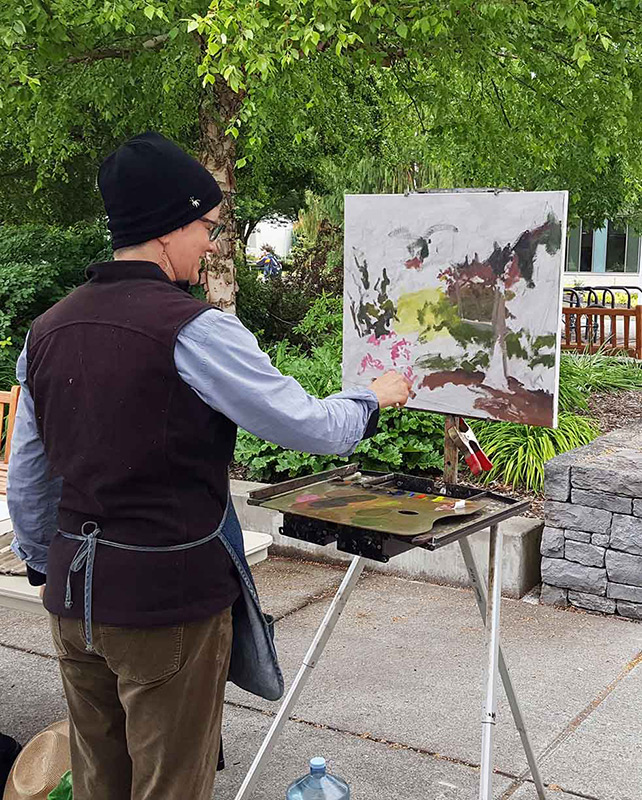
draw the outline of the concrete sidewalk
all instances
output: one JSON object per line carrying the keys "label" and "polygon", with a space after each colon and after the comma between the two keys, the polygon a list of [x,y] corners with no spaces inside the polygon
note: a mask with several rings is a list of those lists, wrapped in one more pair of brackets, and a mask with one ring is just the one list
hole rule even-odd
{"label": "concrete sidewalk", "polygon": [[[280,800],[288,783],[306,771],[309,756],[324,755],[336,773],[348,780],[355,800],[476,800],[479,770],[481,690],[484,657],[483,626],[471,592],[366,572],[354,594],[279,743],[253,800]],[[551,800],[640,800],[642,791],[642,624],[505,599],[502,605],[502,643]],[[0,730],[24,740],[65,714],[64,700],[45,618],[0,609]],[[265,610],[277,615],[277,644],[288,685],[344,572],[341,568],[272,558],[254,568]],[[232,799],[278,707],[230,686],[225,710],[224,737],[227,768],[217,779],[216,800]],[[501,694],[497,727],[495,797],[504,800],[536,800],[536,793],[526,777],[526,763],[505,697]]]}

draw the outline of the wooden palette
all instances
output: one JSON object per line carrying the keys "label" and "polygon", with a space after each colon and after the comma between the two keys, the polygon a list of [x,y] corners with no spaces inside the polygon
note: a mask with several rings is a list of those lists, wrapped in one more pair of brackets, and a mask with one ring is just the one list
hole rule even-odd
{"label": "wooden palette", "polygon": [[435,523],[447,517],[470,516],[487,506],[488,500],[459,500],[455,498],[407,491],[387,486],[363,487],[337,481],[326,481],[309,485],[264,501],[261,506],[279,511],[334,523],[403,536],[413,537],[430,531]]}

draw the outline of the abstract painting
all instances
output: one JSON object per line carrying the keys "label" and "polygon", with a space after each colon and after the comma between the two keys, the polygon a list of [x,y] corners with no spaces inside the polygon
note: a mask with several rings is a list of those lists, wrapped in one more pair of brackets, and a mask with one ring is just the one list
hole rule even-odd
{"label": "abstract painting", "polygon": [[552,427],[557,425],[562,287],[566,234],[567,192],[458,192],[403,195],[346,195],[343,386],[365,386],[388,369],[400,370],[411,382],[416,396],[408,402],[410,407],[450,414]]}

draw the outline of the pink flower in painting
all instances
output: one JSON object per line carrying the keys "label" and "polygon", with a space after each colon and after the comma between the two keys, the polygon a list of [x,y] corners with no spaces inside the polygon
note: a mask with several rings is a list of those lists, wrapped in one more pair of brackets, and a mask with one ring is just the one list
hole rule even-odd
{"label": "pink flower in painting", "polygon": [[408,366],[403,372],[404,377],[412,384],[417,380],[417,376],[415,375],[411,366]]}
{"label": "pink flower in painting", "polygon": [[397,361],[400,360],[410,361],[411,355],[410,347],[412,343],[404,338],[399,340],[393,344],[390,351],[392,360],[395,366],[397,366]]}
{"label": "pink flower in painting", "polygon": [[385,341],[385,340],[393,337],[396,335],[393,330],[393,332],[386,334],[381,335],[383,336],[377,337],[374,333],[367,339],[367,343],[372,345],[379,346],[381,342]]}
{"label": "pink flower in painting", "polygon": [[373,358],[372,354],[368,353],[361,361],[360,368],[357,374],[363,374],[367,369],[371,368],[380,371],[384,370],[384,365],[382,361],[378,359]]}

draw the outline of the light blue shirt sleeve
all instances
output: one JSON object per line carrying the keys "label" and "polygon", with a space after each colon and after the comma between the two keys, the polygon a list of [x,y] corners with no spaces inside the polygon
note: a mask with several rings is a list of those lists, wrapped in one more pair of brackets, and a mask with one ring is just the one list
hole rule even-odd
{"label": "light blue shirt sleeve", "polygon": [[363,437],[372,412],[378,409],[378,398],[370,389],[358,388],[320,399],[308,394],[295,379],[284,375],[272,365],[268,355],[262,350],[253,334],[233,315],[214,310],[205,312],[183,327],[177,338],[174,356],[179,375],[199,396],[204,402],[256,436],[290,449],[319,454],[350,455]]}
{"label": "light blue shirt sleeve", "polygon": [[62,487],[62,478],[51,476],[50,469],[43,445],[38,432],[33,401],[26,382],[27,365],[26,342],[17,363],[16,376],[21,386],[12,438],[7,485],[7,500],[14,533],[12,551],[33,569],[45,574],[49,544],[57,529],[57,513]]}

